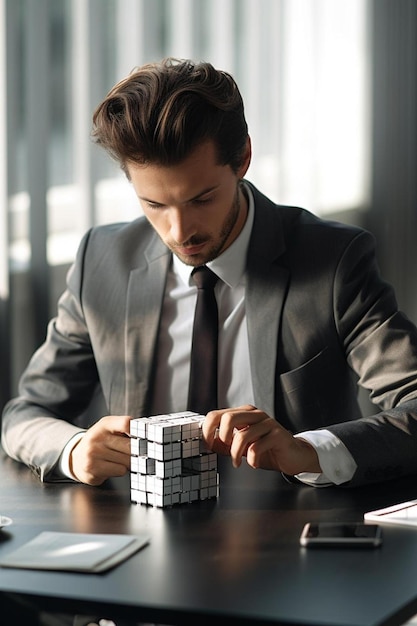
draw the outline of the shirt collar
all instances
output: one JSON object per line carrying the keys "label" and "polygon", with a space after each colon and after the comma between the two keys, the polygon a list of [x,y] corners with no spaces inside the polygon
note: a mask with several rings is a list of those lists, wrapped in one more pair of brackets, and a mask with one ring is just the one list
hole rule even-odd
{"label": "shirt collar", "polygon": [[[247,252],[253,224],[255,207],[252,191],[247,184],[243,183],[248,202],[248,213],[246,221],[239,235],[227,249],[218,257],[206,265],[225,283],[232,288],[238,285],[245,271]],[[193,267],[186,265],[175,255],[173,255],[173,270],[181,279],[186,285],[190,285],[190,278]]]}

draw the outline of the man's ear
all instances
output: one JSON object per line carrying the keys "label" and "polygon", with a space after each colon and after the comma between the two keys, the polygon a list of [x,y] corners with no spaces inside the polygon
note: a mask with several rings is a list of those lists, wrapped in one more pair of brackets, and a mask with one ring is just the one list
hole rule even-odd
{"label": "man's ear", "polygon": [[125,162],[120,165],[121,169],[124,173],[125,174],[128,181],[129,182],[131,182],[131,178],[130,173],[128,168],[128,164],[129,163]]}
{"label": "man's ear", "polygon": [[243,179],[250,165],[251,161],[252,154],[251,141],[250,136],[248,135],[245,148],[242,159],[242,163],[238,170],[237,175],[239,179]]}

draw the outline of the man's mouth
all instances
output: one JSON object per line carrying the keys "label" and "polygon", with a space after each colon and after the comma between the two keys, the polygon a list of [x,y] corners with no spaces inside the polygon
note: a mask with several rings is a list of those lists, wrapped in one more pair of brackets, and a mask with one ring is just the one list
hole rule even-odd
{"label": "man's mouth", "polygon": [[186,256],[193,256],[198,254],[201,253],[204,248],[206,244],[205,242],[197,244],[182,246],[175,246],[175,250],[178,254]]}

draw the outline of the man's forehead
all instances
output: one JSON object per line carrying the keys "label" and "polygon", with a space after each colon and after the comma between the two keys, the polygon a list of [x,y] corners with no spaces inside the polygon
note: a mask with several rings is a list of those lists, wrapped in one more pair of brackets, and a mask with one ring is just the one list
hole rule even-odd
{"label": "man's forehead", "polygon": [[128,174],[137,194],[141,199],[157,201],[165,195],[174,196],[184,201],[189,201],[219,187],[225,176],[234,175],[230,166],[219,165],[213,147],[205,145],[193,153],[186,159],[177,165],[165,166],[157,164],[146,164],[128,163]]}

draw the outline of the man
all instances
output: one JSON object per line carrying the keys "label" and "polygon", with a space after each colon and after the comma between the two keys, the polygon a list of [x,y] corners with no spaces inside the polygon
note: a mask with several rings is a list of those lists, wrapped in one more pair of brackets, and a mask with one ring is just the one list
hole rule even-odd
{"label": "man", "polygon": [[[7,454],[31,467],[45,481],[72,479],[93,485],[130,471],[129,420],[135,417],[187,409],[192,325],[196,292],[190,271],[206,264],[219,278],[215,290],[219,313],[218,403],[205,419],[202,432],[212,450],[229,455],[236,468],[245,459],[252,467],[276,470],[310,484],[339,484],[354,486],[417,472],[417,330],[398,309],[392,288],[381,280],[375,260],[373,236],[360,229],[322,220],[299,208],[275,205],[244,179],[251,161],[251,147],[240,93],[232,77],[206,63],[170,60],[141,67],[113,88],[94,113],[93,138],[120,164],[134,188],[145,216],[128,224],[114,224],[91,229],[83,238],[55,319],[51,321],[45,344],[36,352],[23,375],[19,394],[4,409],[2,442]],[[77,423],[98,387],[104,396],[107,414],[85,429]],[[357,380],[378,406],[374,416],[362,417],[357,400]]]}

